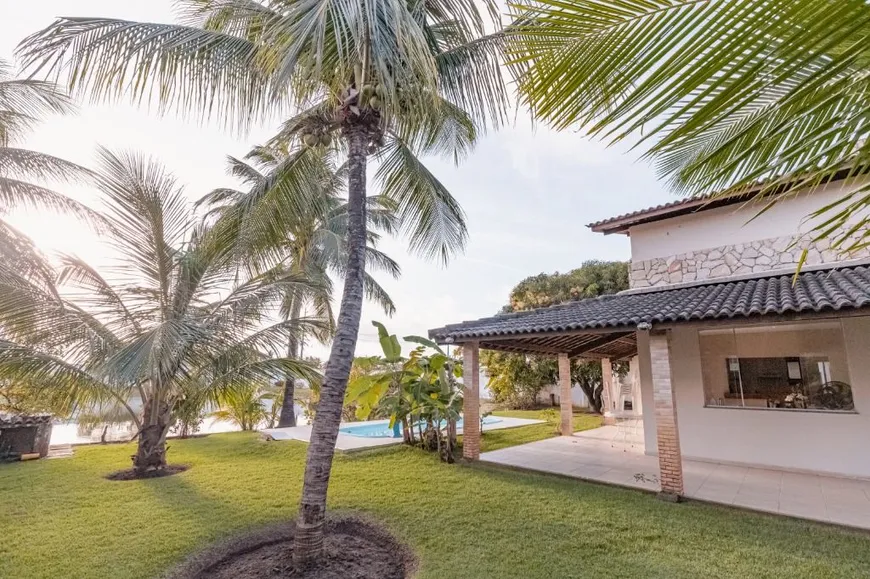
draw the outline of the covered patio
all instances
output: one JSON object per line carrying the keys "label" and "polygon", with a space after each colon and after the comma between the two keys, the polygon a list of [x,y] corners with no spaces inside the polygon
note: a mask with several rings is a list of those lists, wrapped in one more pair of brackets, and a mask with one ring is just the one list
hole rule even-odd
{"label": "covered patio", "polygon": [[[462,346],[466,376],[464,457],[653,491],[664,499],[676,501],[686,497],[870,529],[870,462],[863,441],[870,435],[870,424],[860,411],[870,404],[870,359],[865,355],[870,342],[870,269],[860,266],[824,271],[806,270],[796,278],[786,275],[640,290],[445,326],[428,332],[436,342]],[[479,349],[552,356],[559,359],[559,391],[562,437],[480,455],[480,431],[471,426],[479,422]],[[731,372],[731,360],[768,359],[797,360],[787,348],[821,349],[827,358],[811,359],[828,373],[834,368],[834,380],[845,380],[855,403],[848,407],[809,409],[759,407],[749,398],[730,399],[719,373]],[[604,422],[613,424],[624,412],[614,381],[611,362],[628,361],[640,386],[643,432],[630,444],[612,440],[613,429],[573,434],[570,372],[572,360],[599,360],[602,366]],[[722,350],[722,335],[735,342],[734,352]],[[681,442],[680,428],[691,434]]]}
{"label": "covered patio", "polygon": [[[870,530],[870,481],[683,459],[682,466],[685,497],[714,503]],[[625,441],[615,425],[600,428],[480,454],[480,461],[505,467],[535,471],[655,492],[659,491],[658,458],[643,453],[643,435]]]}

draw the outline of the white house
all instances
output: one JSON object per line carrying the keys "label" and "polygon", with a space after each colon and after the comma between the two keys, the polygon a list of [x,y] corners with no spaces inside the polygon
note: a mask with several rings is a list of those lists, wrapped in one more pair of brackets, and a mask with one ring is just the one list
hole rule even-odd
{"label": "white house", "polygon": [[[476,366],[478,348],[559,356],[564,377],[573,358],[602,359],[607,380],[611,359],[631,360],[639,379],[646,454],[658,456],[661,493],[683,495],[683,459],[852,477],[870,478],[870,271],[870,247],[845,255],[832,250],[829,242],[813,243],[807,234],[815,221],[806,217],[860,184],[838,180],[814,191],[783,198],[759,216],[763,204],[753,199],[757,192],[732,197],[687,199],[590,224],[592,231],[628,236],[631,246],[631,290],[616,295],[449,325],[429,332],[436,341],[463,345],[467,365]],[[476,383],[466,385],[466,421],[476,413]],[[465,457],[478,458],[477,432],[465,431]],[[572,434],[570,406],[562,403],[563,434]],[[605,402],[610,413],[616,409],[615,388],[608,388]],[[802,251],[809,250],[800,274],[794,277]],[[571,392],[567,379],[561,380],[563,392]]]}

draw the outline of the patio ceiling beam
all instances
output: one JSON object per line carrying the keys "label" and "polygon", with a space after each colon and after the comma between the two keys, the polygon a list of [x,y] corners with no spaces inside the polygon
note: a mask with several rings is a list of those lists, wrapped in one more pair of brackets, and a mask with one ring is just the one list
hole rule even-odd
{"label": "patio ceiling beam", "polygon": [[574,350],[569,352],[569,357],[577,357],[587,352],[591,352],[617,342],[633,334],[633,332],[623,332],[616,334],[609,334],[601,337],[581,346]]}
{"label": "patio ceiling beam", "polygon": [[592,328],[560,331],[550,331],[528,332],[507,334],[488,336],[471,336],[467,337],[453,338],[455,344],[476,341],[485,341],[489,342],[515,340],[526,338],[566,336],[585,335],[605,335],[620,332],[632,333],[635,329],[633,325],[629,326]]}
{"label": "patio ceiling beam", "polygon": [[633,348],[630,350],[626,350],[606,352],[586,352],[572,358],[576,360],[595,361],[600,360],[603,358],[609,358],[614,362],[623,362],[628,361],[637,355],[637,348]]}
{"label": "patio ceiling beam", "polygon": [[553,348],[519,342],[502,343],[500,342],[493,344],[486,342],[480,342],[480,348],[488,350],[505,351],[515,353],[519,353],[540,354],[554,356],[558,355],[559,351]]}

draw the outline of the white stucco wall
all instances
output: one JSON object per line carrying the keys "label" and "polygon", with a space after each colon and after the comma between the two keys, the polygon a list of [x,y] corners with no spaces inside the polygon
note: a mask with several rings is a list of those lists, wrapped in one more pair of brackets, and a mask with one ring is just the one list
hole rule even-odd
{"label": "white stucco wall", "polygon": [[671,256],[688,252],[772,238],[790,236],[810,231],[813,222],[803,223],[809,214],[842,196],[845,191],[857,188],[857,183],[845,188],[841,181],[816,190],[811,194],[804,194],[782,200],[766,212],[750,222],[764,205],[760,203],[745,205],[741,204],[702,211],[696,213],[632,227],[630,233],[632,261],[640,261]]}
{"label": "white stucco wall", "polygon": [[[705,407],[698,333],[695,328],[675,328],[671,333],[672,370],[677,406],[679,436],[684,458],[689,458],[772,467],[801,471],[811,471],[870,478],[870,342],[870,316],[842,319],[847,361],[856,414],[848,414]],[[646,451],[654,454],[654,424],[648,419],[652,412],[644,411]],[[644,377],[644,358],[642,354],[640,367],[642,382],[648,384]],[[643,340],[639,332],[639,350],[648,352]],[[643,396],[651,398],[651,388],[644,386]],[[645,410],[653,406],[644,404]]]}

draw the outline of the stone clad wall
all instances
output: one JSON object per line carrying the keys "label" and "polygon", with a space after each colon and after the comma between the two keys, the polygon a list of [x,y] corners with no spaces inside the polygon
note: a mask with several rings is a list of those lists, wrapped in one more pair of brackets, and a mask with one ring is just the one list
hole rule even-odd
{"label": "stone clad wall", "polygon": [[[709,280],[749,274],[758,274],[795,268],[807,243],[800,242],[792,247],[794,237],[777,237],[689,252],[672,256],[641,261],[632,261],[630,283],[632,289]],[[830,249],[830,241],[824,240],[810,245],[805,265],[816,265],[870,257],[870,247],[845,255]]]}

